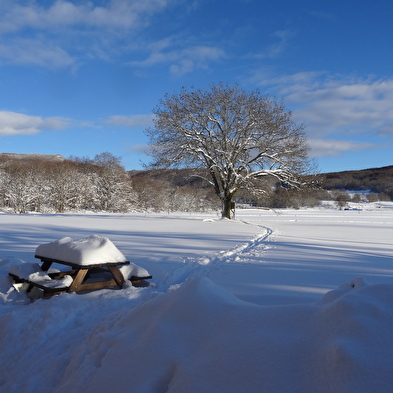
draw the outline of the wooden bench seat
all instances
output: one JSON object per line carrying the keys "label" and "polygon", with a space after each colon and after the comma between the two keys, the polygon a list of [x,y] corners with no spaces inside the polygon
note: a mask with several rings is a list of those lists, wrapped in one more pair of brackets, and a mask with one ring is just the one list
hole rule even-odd
{"label": "wooden bench seat", "polygon": [[43,296],[46,297],[51,297],[51,296],[66,292],[69,290],[69,286],[57,287],[49,287],[33,281],[23,278],[20,277],[12,273],[9,273],[9,275],[16,284],[21,284],[25,283],[29,285],[28,286],[26,290],[27,293],[30,293],[33,288],[36,287],[42,290],[43,292]]}

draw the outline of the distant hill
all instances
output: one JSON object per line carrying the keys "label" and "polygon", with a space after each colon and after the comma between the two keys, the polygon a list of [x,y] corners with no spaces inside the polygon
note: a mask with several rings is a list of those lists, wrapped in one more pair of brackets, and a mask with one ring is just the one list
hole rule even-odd
{"label": "distant hill", "polygon": [[[347,171],[326,173],[310,176],[312,183],[317,183],[320,189],[326,190],[368,191],[378,194],[385,193],[393,200],[393,166],[379,168],[373,168],[362,170]],[[202,177],[209,175],[204,170],[178,169],[166,169],[164,170],[150,170],[130,171],[129,174],[135,185],[139,183],[146,186],[148,181],[156,185],[160,184],[175,188],[187,186],[198,189],[206,189],[210,188],[207,182],[202,180]],[[201,177],[195,177],[191,175],[196,173]],[[241,197],[240,192],[236,198]]]}
{"label": "distant hill", "polygon": [[[322,188],[329,190],[337,189],[356,190],[368,190],[374,192],[380,192],[393,191],[393,165],[387,167],[364,169],[366,170],[359,170],[336,172],[325,173],[318,175],[319,183]],[[129,173],[131,178],[136,177],[145,177],[153,179],[155,181],[165,181],[177,186],[186,184],[198,186],[207,186],[206,182],[203,182],[200,178],[189,176],[195,173],[207,176],[204,170],[176,169],[164,169],[166,170],[144,171],[130,171]]]}
{"label": "distant hill", "polygon": [[32,160],[41,160],[46,161],[59,162],[66,161],[66,158],[58,154],[48,154],[28,153],[24,154],[10,153],[0,153],[0,161],[19,160],[25,161]]}
{"label": "distant hill", "polygon": [[372,168],[363,170],[359,170],[336,172],[321,174],[321,187],[328,190],[338,189],[353,190],[363,191],[361,190],[368,190],[375,193],[380,193],[382,192],[393,196],[393,165],[379,168]]}

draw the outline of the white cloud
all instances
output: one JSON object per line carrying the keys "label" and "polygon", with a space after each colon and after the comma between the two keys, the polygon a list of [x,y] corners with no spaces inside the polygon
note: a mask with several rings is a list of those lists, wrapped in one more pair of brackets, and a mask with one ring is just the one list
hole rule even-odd
{"label": "white cloud", "polygon": [[307,125],[312,128],[323,134],[331,134],[339,132],[343,132],[346,134],[355,134],[367,132],[374,134],[387,134],[393,135],[393,113],[392,109],[393,95],[393,80],[372,82],[362,81],[348,84],[337,81],[321,86],[320,88],[303,92],[294,92],[288,95],[287,99],[297,104],[304,106],[296,112],[296,119],[305,119]]}
{"label": "white cloud", "polygon": [[337,156],[344,152],[353,151],[365,150],[378,147],[380,147],[375,144],[371,143],[359,142],[348,140],[321,139],[320,139],[308,139],[308,142],[311,148],[311,156],[316,158],[319,157]]}
{"label": "white cloud", "polygon": [[122,115],[118,115],[112,116],[104,120],[105,123],[114,125],[127,127],[132,128],[146,128],[152,126],[152,121],[153,117],[152,113],[147,115],[132,115],[128,116]]}
{"label": "white cloud", "polygon": [[45,129],[65,129],[70,124],[70,120],[58,117],[52,117],[44,118],[37,116],[31,116],[24,114],[5,111],[0,111],[0,136],[21,135],[26,135],[39,133]]}
{"label": "white cloud", "polygon": [[253,82],[265,86],[285,97],[286,103],[293,111],[295,121],[305,123],[307,132],[314,137],[319,137],[337,134],[344,135],[351,135],[367,133],[373,135],[393,135],[393,113],[392,109],[393,95],[393,79],[383,80],[363,79],[344,77],[329,77],[326,73],[310,72],[271,78],[264,73],[254,76]]}

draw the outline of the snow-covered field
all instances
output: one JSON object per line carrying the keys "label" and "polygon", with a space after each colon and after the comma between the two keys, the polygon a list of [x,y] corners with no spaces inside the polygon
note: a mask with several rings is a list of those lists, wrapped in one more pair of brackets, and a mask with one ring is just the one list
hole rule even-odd
{"label": "snow-covered field", "polygon": [[[0,391],[6,393],[114,392],[119,393],[203,392],[346,393],[393,392],[393,203],[363,205],[361,210],[340,211],[332,208],[297,210],[237,210],[236,221],[220,220],[215,214],[39,215],[18,215],[0,214]],[[153,277],[150,287],[140,288],[129,286],[121,290],[106,289],[84,294],[66,294],[30,303],[24,292],[19,293],[9,285],[8,266],[26,262],[36,262],[34,251],[38,245],[68,236],[74,239],[85,238],[93,234],[108,237],[129,260],[146,269]]]}

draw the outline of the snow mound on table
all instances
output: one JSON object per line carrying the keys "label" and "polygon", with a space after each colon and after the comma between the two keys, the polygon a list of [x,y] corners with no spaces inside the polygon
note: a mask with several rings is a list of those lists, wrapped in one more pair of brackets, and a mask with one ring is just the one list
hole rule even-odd
{"label": "snow mound on table", "polygon": [[43,271],[38,271],[31,274],[27,277],[28,280],[46,287],[55,289],[58,288],[63,288],[68,287],[72,284],[73,280],[72,276],[66,275],[59,279],[53,279]]}
{"label": "snow mound on table", "polygon": [[[73,336],[68,339],[73,343],[61,357],[68,360],[63,368],[56,369],[56,365],[51,363],[52,354],[40,353],[34,357],[38,369],[58,375],[55,386],[47,386],[42,392],[128,392],[168,392],[177,393],[216,392],[262,392],[293,393],[390,392],[393,381],[393,302],[393,285],[354,286],[350,284],[335,291],[317,303],[282,306],[261,306],[241,301],[205,278],[196,278],[177,289],[155,298],[138,309],[119,311],[109,328],[108,322],[103,322],[87,333],[83,341],[75,342]],[[21,389],[33,383],[24,378]],[[63,349],[67,348],[63,335]],[[50,348],[56,348],[53,342]]]}
{"label": "snow mound on table", "polygon": [[73,240],[69,237],[62,238],[50,243],[38,246],[36,250],[36,255],[42,257],[51,258],[81,265],[98,264],[122,262],[126,262],[126,258],[108,238],[95,235],[83,239]]}
{"label": "snow mound on table", "polygon": [[131,264],[121,266],[119,269],[121,272],[125,280],[127,280],[132,279],[130,278],[134,276],[137,277],[149,277],[150,275],[147,270],[139,266],[132,263],[129,263]]}

